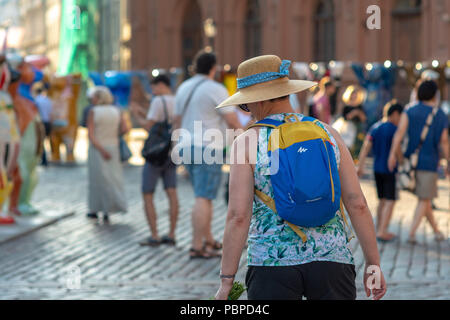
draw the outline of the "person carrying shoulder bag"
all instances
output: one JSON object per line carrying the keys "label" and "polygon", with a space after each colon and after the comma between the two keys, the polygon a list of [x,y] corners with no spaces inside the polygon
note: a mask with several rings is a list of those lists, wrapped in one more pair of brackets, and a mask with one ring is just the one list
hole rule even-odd
{"label": "person carrying shoulder bag", "polygon": [[[142,175],[142,191],[144,202],[144,207],[151,234],[151,236],[141,242],[140,246],[158,246],[162,244],[172,245],[176,245],[176,227],[178,219],[179,204],[176,189],[177,185],[176,166],[172,161],[170,157],[171,139],[171,129],[173,121],[175,99],[172,93],[170,85],[170,79],[164,74],[154,78],[151,84],[154,97],[146,119],[138,118],[138,121],[143,128],[149,132],[149,136],[145,143],[142,152],[143,157],[146,159]],[[170,229],[167,235],[161,237],[157,228],[157,217],[156,210],[154,206],[153,197],[158,182],[161,177],[164,184],[164,188],[170,203]]]}
{"label": "person carrying shoulder bag", "polygon": [[447,162],[448,169],[449,150],[448,129],[448,120],[445,114],[438,106],[438,85],[433,81],[425,81],[420,86],[418,90],[418,96],[419,102],[411,107],[403,114],[397,131],[394,137],[388,163],[389,169],[392,170],[396,167],[398,161],[403,159],[397,159],[396,155],[400,149],[403,140],[407,135],[408,139],[404,156],[408,161],[412,160],[413,179],[415,183],[413,190],[418,199],[418,203],[416,209],[415,214],[409,235],[409,243],[416,244],[415,235],[423,217],[426,217],[433,229],[436,241],[442,241],[446,239],[439,229],[433,214],[432,201],[438,194],[437,184],[438,176],[437,172],[439,161],[439,152],[441,150]]}

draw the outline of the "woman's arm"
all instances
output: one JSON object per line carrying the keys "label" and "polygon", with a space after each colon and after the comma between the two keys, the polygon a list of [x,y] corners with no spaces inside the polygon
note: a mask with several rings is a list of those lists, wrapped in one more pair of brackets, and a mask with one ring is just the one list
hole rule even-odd
{"label": "woman's arm", "polygon": [[[254,182],[252,166],[248,163],[244,164],[232,164],[231,168],[229,189],[230,200],[223,241],[223,250],[221,270],[221,275],[235,276],[238,270],[239,263],[248,235],[252,214],[252,208],[254,193]],[[221,286],[216,296],[216,300],[227,300],[235,278],[222,279]],[[238,137],[233,146],[233,155],[237,155],[237,152],[243,152],[243,150],[238,150],[237,145],[243,145],[239,143],[245,135]]]}
{"label": "woman's arm", "polygon": [[367,120],[367,116],[365,112],[360,108],[356,110],[358,111],[358,114],[357,115],[362,123],[365,123]]}
{"label": "woman's arm", "polygon": [[[365,197],[362,191],[353,161],[350,153],[344,142],[338,133],[327,125],[328,130],[332,133],[338,144],[341,155],[341,162],[339,171],[341,183],[342,198],[348,213],[364,254],[366,265],[364,277],[364,284],[366,293],[369,298],[371,291],[375,300],[381,299],[386,292],[386,284],[380,266],[380,257],[377,244],[375,228],[371,214]],[[379,288],[373,288],[369,286],[368,281],[369,274],[367,272],[368,268],[374,266],[381,272],[378,276],[379,284]]]}
{"label": "woman's arm", "polygon": [[132,102],[132,110],[139,110],[134,112],[133,113],[133,114],[139,126],[149,132],[156,122],[152,120],[148,120],[147,118],[147,114],[142,111],[143,109],[138,103],[134,102]]}
{"label": "woman's arm", "polygon": [[119,135],[122,136],[128,133],[130,130],[131,129],[128,123],[128,122],[125,117],[124,113],[121,112],[120,119],[120,127],[119,131],[120,131]]}

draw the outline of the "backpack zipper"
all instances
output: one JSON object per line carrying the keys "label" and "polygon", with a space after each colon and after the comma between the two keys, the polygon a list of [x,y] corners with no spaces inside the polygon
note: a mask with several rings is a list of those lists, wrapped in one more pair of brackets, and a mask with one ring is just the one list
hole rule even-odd
{"label": "backpack zipper", "polygon": [[322,139],[322,140],[324,144],[328,159],[328,161],[330,177],[332,192],[332,203],[336,202],[335,201],[335,191],[333,179],[332,175],[331,166],[330,155],[329,157],[328,149],[326,145],[326,143],[324,139]]}

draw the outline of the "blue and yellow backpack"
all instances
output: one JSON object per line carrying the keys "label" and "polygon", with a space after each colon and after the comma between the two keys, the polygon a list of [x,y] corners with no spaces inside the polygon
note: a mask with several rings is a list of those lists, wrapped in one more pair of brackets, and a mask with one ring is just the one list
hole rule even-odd
{"label": "blue and yellow backpack", "polygon": [[299,235],[303,242],[307,241],[306,236],[299,227],[309,228],[324,226],[334,218],[340,212],[345,224],[348,225],[343,208],[341,197],[341,187],[338,168],[332,142],[329,135],[316,119],[309,117],[304,117],[301,122],[296,115],[287,115],[283,122],[270,119],[266,119],[256,123],[251,127],[267,127],[278,130],[272,130],[269,141],[268,150],[270,161],[270,167],[271,181],[274,193],[274,199],[255,188],[255,195],[261,199],[265,204],[275,212]]}

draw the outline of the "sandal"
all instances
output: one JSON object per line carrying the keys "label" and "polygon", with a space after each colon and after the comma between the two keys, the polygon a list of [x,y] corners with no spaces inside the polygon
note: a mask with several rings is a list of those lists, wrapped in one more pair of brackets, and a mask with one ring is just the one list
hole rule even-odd
{"label": "sandal", "polygon": [[142,246],[156,247],[162,244],[162,241],[160,240],[155,239],[152,237],[151,237],[147,239],[146,240],[139,243]]}
{"label": "sandal", "polygon": [[413,245],[417,245],[418,243],[416,239],[414,238],[409,238],[407,241],[408,244]]}
{"label": "sandal", "polygon": [[221,254],[216,253],[212,252],[207,252],[204,250],[197,250],[192,248],[189,250],[190,254],[190,259],[209,259],[221,257]]}
{"label": "sandal", "polygon": [[164,236],[163,238],[162,236],[161,243],[164,244],[172,246],[175,246],[176,244],[176,243],[175,239],[168,236]]}
{"label": "sandal", "polygon": [[397,238],[397,236],[393,234],[387,234],[385,238],[385,236],[377,236],[377,238],[376,238],[379,242],[383,243],[387,243],[395,241]]}
{"label": "sandal", "polygon": [[214,250],[222,250],[223,248],[223,247],[222,243],[221,243],[217,241],[212,242],[212,243],[205,241],[204,246],[204,248],[208,247]]}

